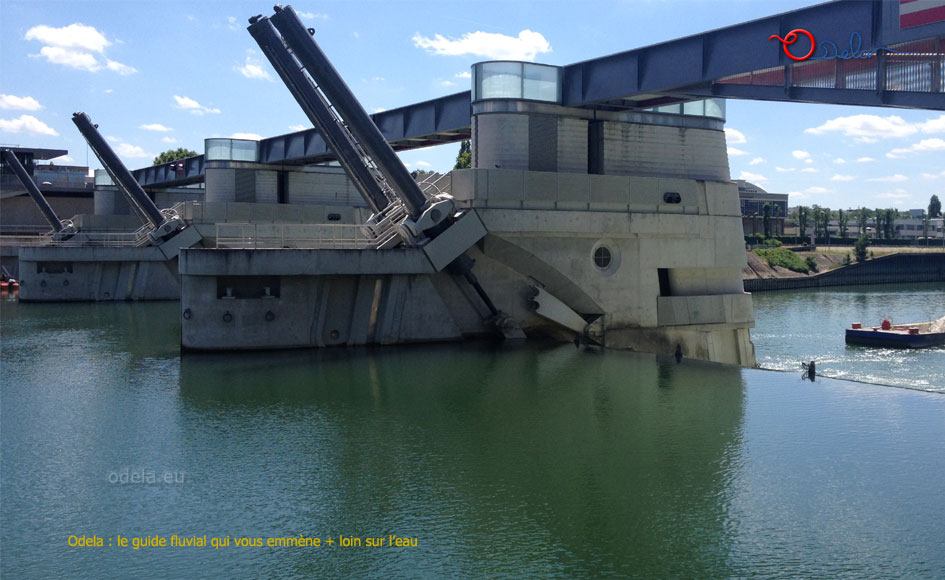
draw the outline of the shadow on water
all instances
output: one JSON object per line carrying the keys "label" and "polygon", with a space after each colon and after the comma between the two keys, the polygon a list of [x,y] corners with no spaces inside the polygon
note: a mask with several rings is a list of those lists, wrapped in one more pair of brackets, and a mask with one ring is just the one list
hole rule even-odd
{"label": "shadow on water", "polygon": [[[330,512],[344,515],[349,526],[365,530],[392,529],[420,537],[426,550],[411,555],[411,563],[447,575],[494,575],[516,569],[543,576],[597,577],[603,575],[708,577],[726,575],[725,476],[730,451],[738,443],[744,392],[740,368],[620,352],[577,350],[572,345],[508,346],[465,344],[244,354],[186,354],[181,360],[180,397],[185,406],[203,418],[227,410],[227,421],[245,421],[245,428],[265,429],[268,416],[279,415],[282,434],[294,433],[292,440],[279,439],[279,461],[309,468],[297,477],[334,489]],[[294,574],[376,571],[377,561],[363,553],[337,568],[301,557],[293,562]],[[318,438],[305,445],[308,434]]]}

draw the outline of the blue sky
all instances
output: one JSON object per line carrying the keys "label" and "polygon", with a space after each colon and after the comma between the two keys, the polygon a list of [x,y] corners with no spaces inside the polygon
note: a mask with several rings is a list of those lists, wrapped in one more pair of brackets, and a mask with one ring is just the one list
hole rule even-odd
{"label": "blue sky", "polygon": [[[270,2],[30,1],[4,0],[0,24],[0,144],[67,149],[70,157],[59,162],[100,167],[71,121],[72,111],[87,111],[131,169],[147,166],[158,152],[181,146],[203,152],[203,138],[248,135],[270,137],[310,126],[245,29],[248,16],[272,13]],[[315,31],[317,40],[369,112],[392,108],[468,89],[471,63],[506,57],[563,65],[754,19],[817,3],[758,0],[683,0],[487,2],[441,0],[437,1],[300,2],[292,5]],[[740,101],[729,101],[727,131],[732,178],[746,178],[773,192],[792,193],[791,204],[816,204],[832,207],[925,207],[931,194],[945,195],[945,114],[931,111]],[[445,170],[451,168],[459,145],[450,145],[402,154],[411,168]]]}

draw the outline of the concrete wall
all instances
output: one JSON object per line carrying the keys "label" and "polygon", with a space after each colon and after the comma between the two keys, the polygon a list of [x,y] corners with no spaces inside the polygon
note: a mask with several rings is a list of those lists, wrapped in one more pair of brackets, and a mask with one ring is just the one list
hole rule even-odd
{"label": "concrete wall", "polygon": [[178,300],[180,293],[179,282],[157,247],[92,248],[88,247],[22,247],[19,254],[19,301],[67,301]]}
{"label": "concrete wall", "polygon": [[207,167],[205,180],[206,188],[205,201],[213,203],[279,203],[279,174],[285,172],[287,181],[284,202],[297,205],[320,204],[352,206],[367,206],[362,197],[341,168],[333,167],[301,168],[285,167],[278,171],[269,166],[242,162],[213,162]]}
{"label": "concrete wall", "polygon": [[912,283],[945,281],[945,253],[919,253],[915,254],[895,254],[840,268],[812,276],[780,279],[747,279],[743,281],[744,291],[753,292],[822,287],[879,284]]}
{"label": "concrete wall", "polygon": [[588,121],[584,119],[554,116],[535,113],[493,113],[473,116],[473,137],[472,164],[473,168],[543,171],[574,173],[588,173]]}
{"label": "concrete wall", "polygon": [[[0,224],[6,229],[11,229],[15,226],[37,226],[47,228],[49,226],[42,214],[28,195],[23,195],[6,198],[0,201]],[[92,197],[70,197],[46,196],[47,200],[60,219],[69,219],[78,214],[92,213],[94,206]]]}
{"label": "concrete wall", "polygon": [[602,173],[610,175],[643,175],[727,181],[730,177],[724,132],[719,130],[651,125],[633,123],[605,122],[599,137],[602,141]]}

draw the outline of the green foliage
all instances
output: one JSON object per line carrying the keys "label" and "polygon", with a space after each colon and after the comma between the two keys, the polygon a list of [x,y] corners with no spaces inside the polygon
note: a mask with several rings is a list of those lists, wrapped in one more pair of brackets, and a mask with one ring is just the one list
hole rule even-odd
{"label": "green foliage", "polygon": [[861,235],[866,233],[868,222],[870,216],[870,212],[866,207],[862,207],[858,210],[857,221],[858,228]]}
{"label": "green foliage", "polygon": [[811,256],[807,256],[805,259],[805,263],[810,271],[814,271],[815,272],[818,270],[817,265],[815,259]]}
{"label": "green foliage", "polygon": [[801,238],[806,238],[807,224],[808,226],[809,211],[806,206],[799,206],[797,212],[798,225],[799,229],[799,234]]}
{"label": "green foliage", "polygon": [[753,250],[753,253],[765,259],[768,264],[772,266],[778,266],[786,268],[796,272],[804,273],[808,273],[810,268],[806,262],[795,253],[785,248],[775,248],[771,249],[761,249]]}
{"label": "green foliage", "polygon": [[153,161],[153,165],[159,165],[186,158],[196,156],[199,154],[194,151],[180,147],[176,149],[170,149],[158,155]]}
{"label": "green foliage", "polygon": [[860,235],[854,244],[854,252],[857,262],[864,262],[867,258],[867,247],[869,246],[870,240],[869,236],[865,233]]}
{"label": "green foliage", "polygon": [[454,169],[464,169],[471,168],[471,141],[465,138],[461,143],[460,149],[458,153],[454,167]]}
{"label": "green foliage", "polygon": [[839,233],[841,238],[846,238],[848,229],[849,212],[844,212],[841,208],[838,211],[838,223]]}
{"label": "green foliage", "polygon": [[849,266],[851,263],[851,257],[849,252],[847,253],[846,253],[843,259],[842,264],[844,266]]}
{"label": "green foliage", "polygon": [[782,246],[782,242],[779,240],[775,238],[769,238],[764,240],[764,245],[773,247],[777,248]]}
{"label": "green foliage", "polygon": [[763,207],[763,230],[765,238],[770,238],[771,234],[771,207],[769,203],[765,203]]}
{"label": "green foliage", "polygon": [[931,218],[933,218],[941,216],[941,203],[937,195],[933,194],[930,199],[928,209],[928,213]]}

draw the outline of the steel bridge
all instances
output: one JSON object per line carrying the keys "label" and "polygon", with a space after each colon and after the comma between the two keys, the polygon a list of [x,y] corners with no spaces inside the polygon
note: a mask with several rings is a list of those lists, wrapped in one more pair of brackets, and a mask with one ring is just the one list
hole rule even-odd
{"label": "steel bridge", "polygon": [[[945,4],[939,0],[839,0],[561,67],[561,106],[603,110],[639,110],[714,97],[760,100],[945,110]],[[375,123],[397,152],[470,138],[472,93],[467,91],[371,115]],[[324,141],[315,128],[260,140],[258,163],[278,165],[307,165],[335,160]],[[202,182],[206,163],[202,155],[171,163],[135,170],[133,175],[144,187],[165,187]]]}

